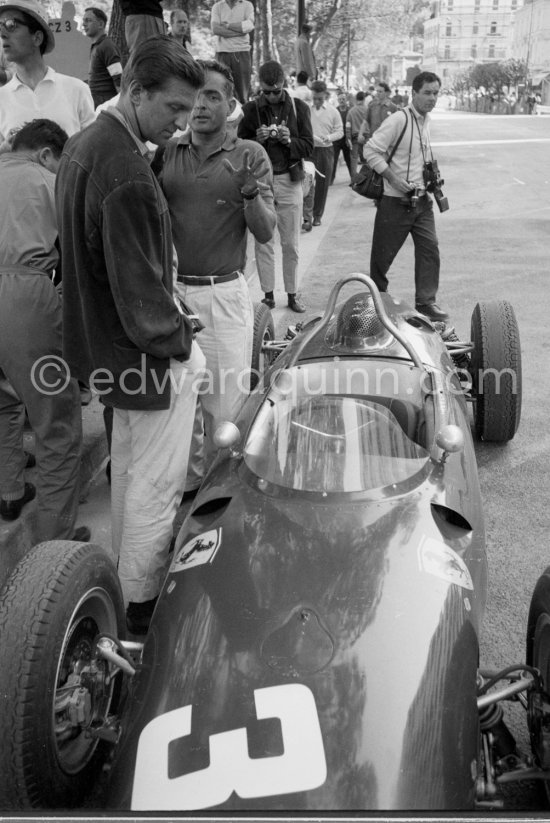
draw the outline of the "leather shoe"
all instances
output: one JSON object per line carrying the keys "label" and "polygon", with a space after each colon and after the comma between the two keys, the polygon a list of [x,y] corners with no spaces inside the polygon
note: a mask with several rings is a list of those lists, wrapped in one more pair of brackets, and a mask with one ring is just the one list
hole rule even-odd
{"label": "leather shoe", "polygon": [[305,232],[309,232],[312,230],[312,226],[311,222],[307,221],[304,221],[302,224],[302,231]]}
{"label": "leather shoe", "polygon": [[321,219],[317,217],[313,219],[313,226],[316,227],[321,225]]}
{"label": "leather shoe", "polygon": [[303,303],[294,295],[288,295],[288,307],[293,311],[299,313],[305,313],[306,309]]}
{"label": "leather shoe", "polygon": [[419,313],[423,314],[429,318],[436,321],[444,321],[448,319],[449,315],[434,303],[432,304],[416,304],[416,309]]}
{"label": "leather shoe", "polygon": [[145,635],[149,628],[150,623],[158,598],[158,596],[152,599],[144,602],[129,602],[126,611],[126,623],[128,631],[132,634],[137,635]]}
{"label": "leather shoe", "polygon": [[274,309],[275,307],[275,299],[265,297],[260,301],[264,304],[270,309]]}
{"label": "leather shoe", "polygon": [[3,500],[0,501],[0,515],[3,519],[12,521],[18,518],[24,505],[34,499],[36,492],[35,486],[30,483],[25,483],[24,492],[23,496],[19,499],[7,501]]}
{"label": "leather shoe", "polygon": [[76,528],[71,539],[72,541],[85,543],[90,542],[91,536],[91,530],[85,526],[81,526]]}

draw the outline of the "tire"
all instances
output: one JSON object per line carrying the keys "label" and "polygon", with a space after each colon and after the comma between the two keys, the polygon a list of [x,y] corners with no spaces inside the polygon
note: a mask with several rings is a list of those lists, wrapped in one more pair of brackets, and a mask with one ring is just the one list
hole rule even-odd
{"label": "tire", "polygon": [[471,322],[471,338],[475,347],[471,359],[472,395],[474,402],[474,418],[476,434],[484,441],[507,442],[514,437],[520,422],[522,390],[521,357],[519,332],[513,308],[507,300],[478,303],[474,309]]}
{"label": "tire", "polygon": [[[84,724],[76,725],[59,703],[68,690],[61,691],[76,660],[80,666],[86,665],[95,635],[100,631],[119,636],[125,625],[122,595],[115,566],[108,554],[99,546],[65,541],[52,541],[35,546],[16,567],[0,596],[0,784],[0,808],[10,809],[70,807],[80,803],[85,793],[91,789],[96,776],[108,752],[106,745],[85,734]],[[91,702],[92,719],[103,718],[112,706],[114,680],[97,688]],[[100,662],[97,667],[104,673],[107,664]]]}
{"label": "tire", "polygon": [[273,341],[275,338],[275,332],[273,318],[271,311],[265,304],[260,303],[255,306],[254,315],[253,345],[252,350],[250,387],[251,391],[255,388],[264,372],[271,364],[275,359],[278,353],[272,352],[262,353],[262,347],[265,341]]}
{"label": "tire", "polygon": [[[544,690],[550,694],[550,567],[548,567],[538,580],[532,595],[528,617],[526,643],[526,664],[538,668],[541,674]],[[541,730],[538,723],[532,723],[529,728],[531,739],[531,747],[536,760],[538,759],[537,750],[544,746],[544,741],[540,738]],[[550,781],[543,781],[546,802],[546,806],[550,807]]]}

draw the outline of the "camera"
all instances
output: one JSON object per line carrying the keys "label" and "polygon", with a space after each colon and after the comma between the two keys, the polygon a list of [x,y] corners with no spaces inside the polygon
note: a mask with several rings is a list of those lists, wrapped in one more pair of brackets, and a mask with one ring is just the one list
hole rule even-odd
{"label": "camera", "polygon": [[442,187],[445,181],[441,178],[438,166],[437,161],[433,160],[424,162],[423,177],[425,185],[427,191],[433,194],[440,212],[443,212],[449,209],[449,205],[447,197],[443,194]]}
{"label": "camera", "polygon": [[277,125],[273,124],[269,127],[269,138],[276,139],[278,138],[279,131]]}
{"label": "camera", "polygon": [[415,187],[415,188],[409,191],[404,197],[400,198],[400,202],[404,205],[410,209],[416,209],[418,206],[420,195],[421,197],[423,193],[423,189],[419,187]]}

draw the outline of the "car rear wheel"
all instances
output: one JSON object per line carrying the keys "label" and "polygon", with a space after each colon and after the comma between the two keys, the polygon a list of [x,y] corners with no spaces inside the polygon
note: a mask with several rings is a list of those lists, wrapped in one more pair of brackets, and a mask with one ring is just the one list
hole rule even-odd
{"label": "car rear wheel", "polygon": [[474,347],[471,359],[472,395],[474,402],[474,418],[476,433],[481,439],[496,442],[505,442],[513,438],[520,422],[522,389],[521,358],[519,332],[513,308],[507,300],[478,303],[474,309],[471,322],[471,336]]}
{"label": "car rear wheel", "polygon": [[109,667],[105,661],[93,659],[94,639],[100,632],[119,636],[124,624],[123,600],[115,566],[107,552],[98,546],[66,541],[53,541],[37,545],[20,562],[7,582],[0,600],[0,808],[58,808],[77,805],[90,789],[107,752],[102,743],[88,733],[89,727],[106,716],[112,704],[115,680],[109,677]]}
{"label": "car rear wheel", "polygon": [[[538,669],[541,673],[543,688],[550,695],[550,567],[548,567],[538,580],[532,595],[529,611],[527,628],[526,649],[526,663]],[[541,754],[548,750],[548,734],[540,725],[537,714],[532,713],[527,715],[530,719],[530,730],[532,749],[536,760],[540,762]],[[550,781],[543,781],[547,804],[550,805]]]}
{"label": "car rear wheel", "polygon": [[277,352],[263,352],[262,348],[266,342],[275,340],[275,332],[273,318],[271,311],[265,304],[260,303],[255,306],[254,315],[254,320],[253,343],[251,365],[251,374],[250,387],[252,391],[255,388],[264,372],[271,364],[277,356]]}

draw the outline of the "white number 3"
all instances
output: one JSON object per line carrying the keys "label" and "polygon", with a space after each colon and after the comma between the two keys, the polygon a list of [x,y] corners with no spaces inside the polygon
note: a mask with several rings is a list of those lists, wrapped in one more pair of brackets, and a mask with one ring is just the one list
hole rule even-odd
{"label": "white number 3", "polygon": [[132,797],[132,810],[193,810],[206,808],[223,803],[235,792],[242,798],[248,798],[283,794],[313,789],[325,783],[327,771],[323,742],[314,697],[309,688],[301,684],[287,684],[254,691],[257,719],[279,717],[281,722],[284,753],[278,756],[252,759],[248,756],[247,732],[244,727],[210,736],[210,765],[204,769],[171,779],[168,775],[168,746],[171,741],[190,734],[192,706],[188,705],[155,718],[142,731],[138,745]]}

